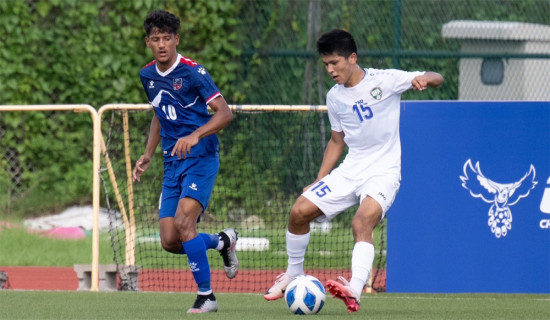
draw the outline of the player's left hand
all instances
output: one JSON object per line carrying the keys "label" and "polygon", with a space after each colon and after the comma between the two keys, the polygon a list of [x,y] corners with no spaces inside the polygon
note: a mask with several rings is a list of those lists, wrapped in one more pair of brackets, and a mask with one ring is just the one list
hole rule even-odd
{"label": "player's left hand", "polygon": [[423,75],[421,75],[414,78],[411,83],[414,90],[421,91],[427,89],[428,85],[428,79]]}
{"label": "player's left hand", "polygon": [[184,160],[189,153],[190,155],[190,149],[198,143],[199,139],[192,134],[191,135],[178,139],[178,140],[171,153],[171,156],[177,155],[179,159],[184,158]]}

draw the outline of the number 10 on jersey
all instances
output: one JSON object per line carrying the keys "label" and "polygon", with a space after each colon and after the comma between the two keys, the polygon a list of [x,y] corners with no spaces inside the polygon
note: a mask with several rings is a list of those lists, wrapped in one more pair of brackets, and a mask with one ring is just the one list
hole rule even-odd
{"label": "number 10 on jersey", "polygon": [[171,120],[175,120],[177,119],[177,115],[175,107],[172,105],[167,105],[169,106],[163,105],[162,108],[162,110],[165,114],[167,119]]}

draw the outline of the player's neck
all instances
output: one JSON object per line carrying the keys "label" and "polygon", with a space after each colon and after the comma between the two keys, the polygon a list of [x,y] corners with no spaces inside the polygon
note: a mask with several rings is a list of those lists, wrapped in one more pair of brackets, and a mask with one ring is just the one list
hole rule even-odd
{"label": "player's neck", "polygon": [[351,75],[348,82],[343,85],[348,88],[353,87],[360,83],[364,77],[365,73],[365,69],[364,71],[359,65],[355,65],[353,68]]}
{"label": "player's neck", "polygon": [[157,69],[161,72],[165,72],[171,68],[176,62],[178,57],[178,56],[177,52],[170,60],[163,62],[157,60],[156,63]]}

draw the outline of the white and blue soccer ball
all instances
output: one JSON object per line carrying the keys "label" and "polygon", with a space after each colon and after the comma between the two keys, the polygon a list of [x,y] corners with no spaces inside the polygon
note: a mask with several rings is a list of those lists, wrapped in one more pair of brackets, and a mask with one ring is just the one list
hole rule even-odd
{"label": "white and blue soccer ball", "polygon": [[285,291],[285,300],[288,307],[292,313],[301,315],[314,314],[318,313],[323,308],[326,297],[326,292],[321,282],[316,278],[310,275],[302,275],[295,278],[290,282]]}

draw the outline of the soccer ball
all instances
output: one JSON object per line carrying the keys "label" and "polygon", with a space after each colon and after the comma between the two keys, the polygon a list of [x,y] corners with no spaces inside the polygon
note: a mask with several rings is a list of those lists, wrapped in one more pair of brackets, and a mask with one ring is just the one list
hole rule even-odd
{"label": "soccer ball", "polygon": [[302,275],[293,279],[287,287],[285,293],[285,301],[290,310],[295,314],[304,315],[317,313],[323,308],[326,297],[326,292],[320,281],[315,277],[308,275]]}

